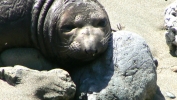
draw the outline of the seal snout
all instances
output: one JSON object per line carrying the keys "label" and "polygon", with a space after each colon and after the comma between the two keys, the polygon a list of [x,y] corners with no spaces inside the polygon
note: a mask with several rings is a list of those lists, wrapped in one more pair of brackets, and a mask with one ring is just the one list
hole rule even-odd
{"label": "seal snout", "polygon": [[94,49],[85,49],[85,53],[90,55],[94,55],[93,56],[98,53],[98,50]]}

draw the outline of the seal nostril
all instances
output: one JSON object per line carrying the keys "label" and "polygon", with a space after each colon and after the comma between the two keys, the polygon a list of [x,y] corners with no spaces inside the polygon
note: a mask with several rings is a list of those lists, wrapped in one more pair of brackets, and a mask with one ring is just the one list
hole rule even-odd
{"label": "seal nostril", "polygon": [[94,55],[99,52],[97,51],[99,50],[90,50],[92,49],[86,50],[85,48],[85,53],[88,54]]}

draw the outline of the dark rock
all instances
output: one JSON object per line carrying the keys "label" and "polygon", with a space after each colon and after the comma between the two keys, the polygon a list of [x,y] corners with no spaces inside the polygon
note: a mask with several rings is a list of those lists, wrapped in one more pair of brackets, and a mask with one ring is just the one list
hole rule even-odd
{"label": "dark rock", "polygon": [[157,82],[156,66],[154,62],[149,48],[147,44],[143,38],[133,33],[124,31],[118,31],[120,32],[113,33],[113,41],[110,41],[110,43],[107,52],[99,58],[93,62],[88,65],[81,68],[75,69],[75,70],[71,72],[71,76],[77,86],[75,99],[78,100],[151,100],[156,92],[157,87],[156,80]]}
{"label": "dark rock", "polygon": [[[14,67],[1,67],[0,70],[0,79],[4,80],[0,82],[2,84],[1,86],[0,99],[3,100],[69,100],[73,98],[75,94],[76,88],[75,84],[72,82],[70,77],[69,74],[65,71],[61,69],[55,69],[48,71],[41,71],[33,70],[20,66],[16,66]],[[9,84],[4,84],[3,81],[8,83]]]}

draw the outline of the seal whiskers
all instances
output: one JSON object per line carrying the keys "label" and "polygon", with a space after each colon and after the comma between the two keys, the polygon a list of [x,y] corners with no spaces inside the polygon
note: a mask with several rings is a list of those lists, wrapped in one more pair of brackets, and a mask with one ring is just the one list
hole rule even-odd
{"label": "seal whiskers", "polygon": [[111,37],[111,33],[108,32],[106,35],[101,41],[103,44],[103,45],[107,44],[109,40]]}

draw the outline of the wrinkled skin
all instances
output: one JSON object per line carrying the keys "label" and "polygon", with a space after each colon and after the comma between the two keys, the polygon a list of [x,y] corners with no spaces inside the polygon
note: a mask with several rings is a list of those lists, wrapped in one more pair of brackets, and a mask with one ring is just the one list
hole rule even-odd
{"label": "wrinkled skin", "polygon": [[19,47],[33,47],[40,50],[44,56],[52,60],[66,64],[78,63],[90,61],[97,57],[107,49],[108,42],[111,36],[111,31],[109,19],[103,7],[95,0],[35,0],[8,0],[10,1],[4,0],[0,0],[0,14],[1,12],[0,19],[0,52],[8,48]]}

